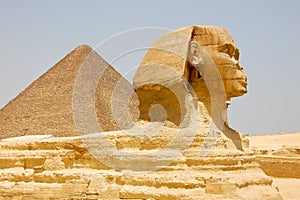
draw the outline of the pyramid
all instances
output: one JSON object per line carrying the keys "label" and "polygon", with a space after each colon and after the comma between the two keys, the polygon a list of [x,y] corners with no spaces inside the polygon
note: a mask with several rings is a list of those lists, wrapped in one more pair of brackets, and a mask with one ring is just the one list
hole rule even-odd
{"label": "pyramid", "polygon": [[[117,83],[121,82],[121,90],[126,91],[133,91],[131,85],[114,69],[107,63],[90,47],[86,45],[81,45],[76,48],[40,77],[29,86],[14,99],[9,102],[5,107],[0,110],[0,138],[5,138],[25,135],[48,134],[56,136],[74,136],[79,134],[75,124],[74,117],[74,88],[78,74],[83,68],[97,70],[102,70],[102,76],[98,78],[97,86],[93,101],[99,127],[89,127],[89,124],[80,129],[80,134],[112,130],[119,130],[119,125],[115,122],[111,108],[112,100],[113,90]],[[90,77],[85,77],[82,83],[85,87],[78,92],[85,91],[90,83]],[[95,74],[89,72],[88,75]],[[87,121],[90,119],[84,119]]]}

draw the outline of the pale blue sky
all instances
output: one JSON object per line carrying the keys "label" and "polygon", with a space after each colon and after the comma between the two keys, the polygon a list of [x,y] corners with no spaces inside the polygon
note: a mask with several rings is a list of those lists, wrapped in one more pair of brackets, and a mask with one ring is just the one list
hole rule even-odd
{"label": "pale blue sky", "polygon": [[[160,0],[142,1],[135,0],[129,1],[38,1],[20,1],[9,0],[0,2],[0,90],[0,107],[2,107],[69,52],[80,44],[88,44],[93,47],[114,34],[134,28],[151,27],[157,27],[173,29],[191,25],[216,25],[225,26],[230,32],[241,51],[240,60],[248,77],[249,93],[245,96],[234,99],[229,111],[229,119],[232,127],[244,133],[257,134],[300,131],[300,108],[299,104],[300,96],[300,86],[299,82],[300,34],[300,1],[295,0],[285,1],[266,0],[232,1],[211,0],[207,1],[164,1]],[[141,58],[136,56],[133,62],[138,63]]]}

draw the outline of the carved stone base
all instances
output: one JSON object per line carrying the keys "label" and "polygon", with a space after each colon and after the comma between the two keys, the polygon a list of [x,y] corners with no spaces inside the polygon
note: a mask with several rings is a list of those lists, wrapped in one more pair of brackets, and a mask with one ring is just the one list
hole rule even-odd
{"label": "carved stone base", "polygon": [[[281,199],[278,192],[272,185],[272,179],[263,173],[255,161],[255,157],[249,153],[236,150],[223,149],[219,147],[213,149],[205,156],[199,156],[199,149],[192,146],[184,152],[184,156],[179,157],[167,166],[162,166],[156,171],[134,171],[129,169],[117,170],[105,165],[98,160],[91,156],[83,144],[83,140],[79,137],[67,137],[59,138],[46,136],[25,137],[5,139],[0,142],[0,187],[0,199],[86,199],[193,199],[197,200],[206,199]],[[125,138],[118,132],[107,133],[117,143]],[[130,148],[133,157],[141,151],[137,149]],[[156,159],[159,163],[160,158],[149,157],[144,160]],[[98,136],[92,136],[95,142]],[[134,159],[129,157],[123,159]],[[166,160],[169,155],[165,155]],[[145,151],[154,151],[150,149]]]}

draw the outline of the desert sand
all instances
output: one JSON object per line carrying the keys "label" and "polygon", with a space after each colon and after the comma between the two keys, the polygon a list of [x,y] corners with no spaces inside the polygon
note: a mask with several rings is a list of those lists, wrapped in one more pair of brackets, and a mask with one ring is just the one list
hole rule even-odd
{"label": "desert sand", "polygon": [[268,148],[266,147],[273,148],[279,148],[285,145],[288,146],[296,146],[300,147],[300,132],[296,133],[286,133],[274,134],[258,136],[252,136],[247,138],[250,139],[250,147],[253,148]]}

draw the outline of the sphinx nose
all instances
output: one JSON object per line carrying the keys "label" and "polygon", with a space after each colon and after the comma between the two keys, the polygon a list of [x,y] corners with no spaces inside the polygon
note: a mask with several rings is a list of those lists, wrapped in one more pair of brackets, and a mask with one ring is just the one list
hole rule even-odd
{"label": "sphinx nose", "polygon": [[243,67],[242,66],[239,62],[236,64],[239,70],[243,70]]}
{"label": "sphinx nose", "polygon": [[240,78],[246,81],[247,83],[247,77],[244,72],[243,69],[242,65],[239,63],[237,63],[238,73],[239,78]]}
{"label": "sphinx nose", "polygon": [[246,83],[247,81],[247,77],[244,73],[243,75],[243,79],[245,80]]}

